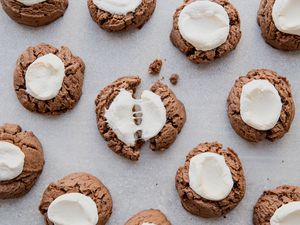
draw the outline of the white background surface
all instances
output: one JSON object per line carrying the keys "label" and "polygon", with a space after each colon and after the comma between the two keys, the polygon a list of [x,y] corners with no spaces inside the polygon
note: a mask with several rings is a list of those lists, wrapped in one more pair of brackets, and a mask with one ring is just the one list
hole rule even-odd
{"label": "white background surface", "polygon": [[[43,224],[43,219],[38,210],[39,202],[44,189],[50,183],[72,172],[81,171],[89,172],[101,179],[111,192],[114,204],[113,212],[108,225],[122,225],[131,216],[141,210],[152,208],[157,208],[163,211],[174,225],[252,225],[252,208],[263,190],[283,184],[299,185],[299,143],[300,120],[297,113],[290,132],[282,139],[274,143],[264,142],[257,144],[248,143],[234,133],[226,116],[226,100],[228,93],[236,78],[254,68],[270,68],[287,77],[291,82],[296,106],[300,105],[299,54],[281,52],[270,47],[261,39],[259,27],[256,22],[256,14],[259,4],[258,0],[245,1],[231,0],[240,12],[242,24],[242,38],[236,50],[226,57],[208,65],[196,65],[188,61],[169,41],[169,35],[172,25],[172,15],[182,0],[158,0],[157,8],[151,20],[140,30],[119,34],[112,34],[99,29],[90,17],[85,0],[70,0],[70,4],[65,16],[52,24],[41,28],[32,28],[14,23],[0,8],[0,123],[10,122],[20,124],[24,129],[33,131],[43,144],[46,163],[42,175],[30,193],[20,199],[0,201],[0,225],[34,225]],[[139,162],[132,162],[118,156],[107,148],[96,127],[94,99],[99,90],[120,76],[128,74],[139,74],[144,80],[143,86],[147,87],[158,78],[147,75],[148,64],[157,57],[167,59],[162,71],[166,84],[170,75],[177,72],[180,76],[179,84],[172,88],[177,95],[185,104],[187,112],[187,123],[173,146],[163,153],[153,153],[145,144]],[[246,196],[237,208],[227,215],[226,219],[203,219],[191,215],[182,208],[175,188],[174,179],[177,168],[184,163],[185,155],[198,143],[215,140],[222,142],[225,147],[230,146],[239,154],[244,166],[247,182]],[[49,117],[32,113],[23,108],[16,98],[13,88],[13,73],[16,59],[26,47],[44,42],[57,46],[66,45],[76,54],[82,57],[86,64],[86,71],[82,97],[75,109],[61,116]]]}

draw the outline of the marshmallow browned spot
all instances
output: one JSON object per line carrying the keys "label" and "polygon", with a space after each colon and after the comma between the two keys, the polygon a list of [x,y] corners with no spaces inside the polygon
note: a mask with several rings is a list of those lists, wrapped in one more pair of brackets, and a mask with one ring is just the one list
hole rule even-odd
{"label": "marshmallow browned spot", "polygon": [[[255,70],[251,70],[246,76],[242,76],[238,79],[236,81],[229,94],[227,101],[228,106],[227,113],[232,127],[238,135],[245,139],[249,141],[256,142],[266,139],[271,141],[275,141],[283,137],[289,130],[295,115],[295,107],[291,91],[291,87],[289,81],[284,77],[280,76],[275,72],[270,70],[264,69],[259,69]],[[279,117],[278,121],[272,129],[266,130],[259,130],[252,127],[245,123],[242,118],[241,114],[241,110],[240,103],[241,95],[244,85],[254,80],[265,80],[270,82],[274,86],[278,93],[281,98],[282,108]]]}
{"label": "marshmallow browned spot", "polygon": [[[244,173],[241,162],[237,154],[233,150],[229,148],[225,149],[222,148],[222,145],[216,142],[206,143],[200,144],[196,147],[186,156],[186,160],[184,166],[180,167],[177,172],[176,177],[176,188],[178,193],[181,200],[182,206],[190,213],[198,216],[207,218],[212,217],[219,217],[224,215],[236,207],[243,198],[245,193],[246,187],[246,183]],[[191,186],[191,179],[188,174],[191,174],[190,167],[190,163],[193,158],[200,155],[209,153],[216,154],[224,158],[226,164],[230,171],[233,183],[232,189],[229,193],[224,199],[220,200],[209,200],[198,194],[195,191]],[[208,161],[202,166],[208,165]],[[196,176],[196,180],[201,178]],[[203,172],[202,170],[197,172]],[[202,176],[206,176],[203,173]]]}
{"label": "marshmallow browned spot", "polygon": [[68,0],[57,0],[37,1],[38,3],[30,5],[25,4],[21,3],[27,1],[9,0],[0,0],[1,3],[4,10],[10,18],[19,23],[35,27],[39,26],[46,25],[54,21],[60,17],[63,16],[68,6]]}
{"label": "marshmallow browned spot", "polygon": [[163,225],[171,225],[171,223],[167,218],[160,210],[154,209],[148,209],[150,210],[145,210],[138,213],[129,219],[125,224],[126,225],[141,225],[145,224]]}

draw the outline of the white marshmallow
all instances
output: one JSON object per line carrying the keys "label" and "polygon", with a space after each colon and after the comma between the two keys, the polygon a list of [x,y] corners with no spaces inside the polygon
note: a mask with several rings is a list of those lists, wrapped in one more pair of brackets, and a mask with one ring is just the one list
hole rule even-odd
{"label": "white marshmallow", "polygon": [[139,6],[142,2],[142,0],[93,0],[93,2],[98,8],[108,12],[112,14],[125,15],[130,12],[134,12]]}
{"label": "white marshmallow", "polygon": [[282,32],[289,34],[298,35],[300,35],[300,1],[298,0],[276,0],[273,6],[272,15],[273,20],[277,29]]}
{"label": "white marshmallow", "polygon": [[[146,141],[153,137],[157,135],[166,123],[166,110],[160,97],[153,92],[146,90],[142,92],[141,99],[133,99],[131,92],[121,89],[119,93],[115,98],[105,113],[105,117],[109,126],[114,132],[120,140],[129,146],[134,146],[136,141],[135,133],[140,130],[142,131],[142,139]],[[142,113],[142,120],[141,124],[137,125],[134,121],[134,113]],[[141,108],[141,112],[133,112],[133,108],[136,104],[138,106]]]}
{"label": "white marshmallow", "polygon": [[5,141],[0,141],[0,181],[5,181],[14,179],[22,173],[24,165],[25,156],[24,154],[19,147],[15,145]]}
{"label": "white marshmallow", "polygon": [[96,204],[91,198],[82,194],[78,193],[69,193],[60,196],[53,201],[50,205],[47,212],[48,217],[50,221],[56,225],[96,225],[98,222],[98,212]]}
{"label": "white marshmallow", "polygon": [[275,211],[275,212],[271,218],[270,223],[272,225],[299,225],[300,217],[300,201],[294,201],[296,202],[291,202],[287,204],[283,205]]}
{"label": "white marshmallow", "polygon": [[224,8],[220,5],[214,2],[207,0],[199,0],[191,3],[185,6],[181,12],[179,16],[178,24],[180,33],[185,40],[191,44],[198,50],[207,51],[216,48],[225,43],[229,34],[230,26],[230,22],[228,14]]}
{"label": "white marshmallow", "polygon": [[45,0],[16,0],[19,2],[27,6],[29,6],[43,2],[47,1]]}
{"label": "white marshmallow", "polygon": [[230,169],[226,163],[224,157],[218,154],[214,153],[206,152],[207,153],[202,153],[195,156],[190,160],[189,171],[189,183],[191,188],[199,195],[207,200],[218,201],[225,199],[231,191],[233,187],[233,181]]}
{"label": "white marshmallow", "polygon": [[267,80],[252,80],[243,86],[241,95],[240,100],[240,113],[243,121],[248,125],[258,130],[266,131],[271,129],[275,126],[278,121],[282,109],[282,105],[281,98],[278,92],[274,86]]}
{"label": "white marshmallow", "polygon": [[28,93],[35,98],[41,100],[48,100],[53,98],[57,95],[61,88],[65,74],[64,64],[61,59],[53,54],[51,53],[38,58],[28,67],[25,75],[26,89],[27,93]]}

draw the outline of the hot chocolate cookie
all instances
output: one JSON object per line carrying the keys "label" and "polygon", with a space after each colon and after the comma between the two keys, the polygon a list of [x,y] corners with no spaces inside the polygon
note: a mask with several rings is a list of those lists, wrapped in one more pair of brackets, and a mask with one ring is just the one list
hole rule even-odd
{"label": "hot chocolate cookie", "polygon": [[125,224],[126,225],[171,225],[170,221],[167,218],[160,210],[151,209],[149,210],[145,210],[138,213],[129,219]]}

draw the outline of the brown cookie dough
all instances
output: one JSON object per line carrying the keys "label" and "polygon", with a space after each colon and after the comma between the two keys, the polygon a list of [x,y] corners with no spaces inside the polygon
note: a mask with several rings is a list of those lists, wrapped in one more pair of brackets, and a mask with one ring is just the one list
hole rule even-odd
{"label": "brown cookie dough", "polygon": [[[198,216],[207,218],[212,217],[219,217],[226,214],[231,210],[236,207],[243,198],[245,193],[246,187],[246,183],[242,166],[241,162],[236,153],[232,149],[228,148],[226,150],[222,149],[222,145],[216,142],[211,143],[207,143],[201,144],[195,148],[187,155],[186,160],[184,166],[179,168],[176,175],[176,188],[178,192],[183,207],[190,213]],[[200,196],[191,189],[189,183],[189,166],[191,158],[197,155],[205,152],[209,152],[216,153],[220,155],[224,156],[226,162],[231,172],[234,183],[233,189],[228,196],[224,199],[220,201],[213,201],[205,199]]]}
{"label": "brown cookie dough", "polygon": [[53,201],[58,197],[64,194],[69,193],[80,193],[85,195],[89,197],[94,200],[97,206],[99,219],[97,225],[102,225],[106,224],[112,213],[112,198],[109,191],[102,182],[95,177],[89,174],[85,173],[73,173],[56,182],[52,183],[48,186],[44,192],[42,199],[40,203],[39,209],[41,213],[44,216],[46,225],[55,225],[47,218],[47,212],[48,208]]}
{"label": "brown cookie dough", "polygon": [[300,187],[298,186],[284,185],[272,190],[268,190],[264,192],[256,204],[254,208],[253,217],[253,224],[256,225],[270,225],[270,220],[273,215],[277,209],[281,207],[281,206],[290,202],[296,201],[300,201]]}
{"label": "brown cookie dough", "polygon": [[90,14],[93,20],[103,29],[107,31],[113,32],[120,31],[126,31],[130,29],[137,28],[142,28],[145,23],[149,20],[155,9],[156,5],[156,0],[142,0],[141,4],[134,12],[130,12],[125,15],[112,14],[109,12],[99,9],[93,2],[93,0],[88,0],[88,6]]}
{"label": "brown cookie dough", "polygon": [[126,225],[141,225],[144,223],[153,223],[157,225],[171,225],[170,221],[167,218],[160,210],[152,209],[148,210],[145,210],[138,213],[129,219],[125,224]]}
{"label": "brown cookie dough", "polygon": [[54,21],[60,17],[63,16],[68,6],[68,0],[48,0],[31,6],[27,6],[21,3],[16,0],[0,0],[1,3],[4,10],[10,18],[19,23],[35,27],[39,26],[46,25]]}
{"label": "brown cookie dough", "polygon": [[204,63],[208,63],[222,57],[228,53],[235,49],[241,37],[239,13],[231,3],[227,0],[210,0],[219,4],[224,7],[227,12],[229,16],[230,22],[230,30],[229,35],[226,42],[220,46],[214,49],[206,51],[196,50],[196,48],[186,41],[181,35],[179,30],[178,23],[179,16],[181,12],[185,6],[191,3],[196,0],[185,0],[183,4],[177,9],[173,17],[173,28],[170,35],[170,38],[174,46],[176,47],[188,57],[188,59],[197,64]]}
{"label": "brown cookie dough", "polygon": [[9,142],[19,147],[24,154],[25,155],[24,166],[22,173],[14,179],[6,181],[0,181],[0,199],[15,198],[19,197],[25,194],[30,191],[30,190],[36,182],[43,169],[44,163],[44,158],[42,146],[36,136],[30,131],[22,131],[22,128],[20,126],[13,124],[5,124],[0,127],[0,140]]}
{"label": "brown cookie dough", "polygon": [[[79,100],[81,96],[84,77],[85,65],[81,58],[73,55],[68,48],[63,46],[59,49],[47,44],[39,44],[39,45],[32,47],[27,48],[21,55],[17,61],[15,70],[14,75],[14,88],[18,98],[22,105],[27,109],[33,112],[44,114],[52,114],[54,115],[63,113],[73,108]],[[62,85],[62,87],[56,97],[52,99],[43,101],[35,98],[27,93],[26,90],[25,74],[30,64],[34,62],[36,59],[50,53],[57,55],[63,62],[65,67],[65,76]]]}
{"label": "brown cookie dough", "polygon": [[273,6],[275,2],[275,0],[261,0],[260,6],[258,12],[258,23],[261,28],[262,35],[266,42],[272,46],[273,47],[278,49],[287,51],[296,50],[300,50],[300,36],[284,33],[280,31],[277,29],[273,20],[272,14]]}
{"label": "brown cookie dough", "polygon": [[[289,130],[295,114],[295,107],[291,91],[291,87],[287,78],[280,76],[275,72],[270,70],[265,69],[251,70],[246,76],[241,76],[235,83],[230,92],[227,100],[228,108],[227,112],[232,127],[236,132],[240,136],[245,139],[249,141],[256,142],[266,139],[270,141],[274,141],[279,139],[285,135]],[[279,119],[276,125],[271,130],[265,131],[261,131],[247,125],[242,119],[240,113],[240,98],[243,86],[243,85],[255,79],[265,79],[274,85],[278,92],[281,98],[283,104],[281,114]]]}
{"label": "brown cookie dough", "polygon": [[[109,128],[104,115],[106,109],[108,109],[113,100],[118,94],[121,89],[124,89],[130,91],[135,94],[137,88],[141,81],[141,79],[137,76],[126,76],[118,79],[111,84],[105,87],[98,95],[95,101],[96,107],[96,116],[98,128],[100,133],[107,143],[108,147],[116,153],[125,157],[131,160],[138,160],[140,153],[140,149],[143,144],[143,141],[138,141],[134,147],[128,146],[118,139],[116,135],[111,128]],[[184,105],[178,100],[173,92],[165,85],[158,81],[151,86],[150,90],[160,96],[166,109],[167,118],[167,122],[158,135],[150,139],[150,148],[154,151],[162,151],[167,149],[176,139],[186,121],[186,114]]]}
{"label": "brown cookie dough", "polygon": [[155,59],[149,66],[148,72],[153,75],[156,75],[160,73],[162,67],[162,63],[163,64],[161,59]]}

